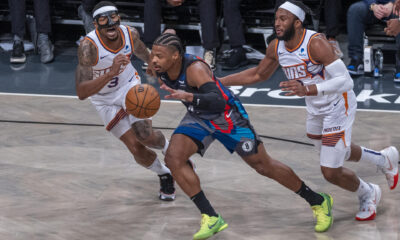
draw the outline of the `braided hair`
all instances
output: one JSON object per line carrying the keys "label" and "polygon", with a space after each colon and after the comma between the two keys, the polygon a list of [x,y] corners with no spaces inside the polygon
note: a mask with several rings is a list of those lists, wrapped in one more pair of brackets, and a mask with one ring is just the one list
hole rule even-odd
{"label": "braided hair", "polygon": [[175,34],[167,33],[165,33],[161,35],[154,41],[153,45],[165,46],[177,51],[178,51],[181,56],[183,56],[184,52],[183,45],[179,37]]}

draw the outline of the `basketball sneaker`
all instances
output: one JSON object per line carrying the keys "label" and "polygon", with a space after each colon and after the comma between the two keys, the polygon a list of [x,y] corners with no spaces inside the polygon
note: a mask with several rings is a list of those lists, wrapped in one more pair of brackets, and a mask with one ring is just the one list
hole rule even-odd
{"label": "basketball sneaker", "polygon": [[356,220],[361,221],[365,221],[372,220],[375,218],[377,210],[377,205],[378,205],[381,198],[381,190],[379,186],[374,184],[368,183],[371,187],[371,189],[370,193],[363,195],[365,196],[359,197],[360,205],[360,209],[359,211],[356,215]]}
{"label": "basketball sneaker", "polygon": [[218,217],[212,216],[211,217],[206,214],[202,214],[201,226],[199,231],[193,235],[193,240],[201,240],[206,239],[223,230],[227,228],[229,226],[228,225],[219,214]]}
{"label": "basketball sneaker", "polygon": [[392,190],[397,186],[399,174],[398,166],[399,158],[399,152],[393,145],[382,150],[381,153],[385,158],[386,160],[384,167],[380,168],[385,175],[388,182],[388,187]]}
{"label": "basketball sneaker", "polygon": [[324,232],[328,230],[332,224],[333,222],[332,209],[333,203],[333,199],[329,194],[323,193],[319,193],[324,199],[324,200],[321,205],[317,205],[311,206],[312,210],[313,210],[314,218],[316,218],[317,222],[315,226],[315,231],[318,232]]}
{"label": "basketball sneaker", "polygon": [[173,201],[175,198],[175,193],[174,180],[171,174],[167,173],[166,174],[160,175],[159,176],[160,180],[160,184],[159,199],[165,201]]}

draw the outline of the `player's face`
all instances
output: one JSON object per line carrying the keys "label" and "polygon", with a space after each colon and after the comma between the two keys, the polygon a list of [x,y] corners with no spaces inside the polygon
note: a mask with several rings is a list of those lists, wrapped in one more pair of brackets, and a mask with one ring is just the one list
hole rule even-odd
{"label": "player's face", "polygon": [[294,26],[296,19],[293,14],[292,14],[288,11],[284,9],[278,9],[275,16],[275,28],[276,34],[278,39],[286,41],[290,40],[294,37],[295,31],[295,26]]}
{"label": "player's face", "polygon": [[151,54],[152,58],[153,59],[151,59],[154,70],[158,73],[167,72],[173,65],[176,61],[177,57],[179,56],[178,51],[174,51],[166,46],[154,45],[153,46]]}
{"label": "player's face", "polygon": [[101,16],[95,21],[95,25],[97,29],[101,35],[109,40],[113,41],[117,40],[119,35],[118,32],[120,17],[117,13],[112,13],[112,14]]}

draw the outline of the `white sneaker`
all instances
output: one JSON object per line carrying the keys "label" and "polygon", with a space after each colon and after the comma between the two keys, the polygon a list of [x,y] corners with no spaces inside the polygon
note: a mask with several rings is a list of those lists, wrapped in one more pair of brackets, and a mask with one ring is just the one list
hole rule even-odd
{"label": "white sneaker", "polygon": [[370,185],[372,189],[369,194],[367,194],[361,198],[359,198],[360,204],[360,209],[358,213],[356,215],[356,220],[361,221],[365,221],[372,220],[375,218],[377,210],[377,205],[378,205],[381,198],[381,190],[379,186],[374,184],[368,183],[368,185]]}
{"label": "white sneaker", "polygon": [[215,64],[215,60],[216,54],[214,50],[206,50],[204,53],[204,54],[203,58],[205,62],[209,65],[212,70],[215,70],[216,68]]}
{"label": "white sneaker", "polygon": [[381,168],[382,171],[385,175],[388,182],[388,187],[392,190],[397,186],[399,174],[398,166],[399,158],[399,152],[393,145],[382,150],[381,153],[384,156],[387,161],[385,162],[385,166]]}

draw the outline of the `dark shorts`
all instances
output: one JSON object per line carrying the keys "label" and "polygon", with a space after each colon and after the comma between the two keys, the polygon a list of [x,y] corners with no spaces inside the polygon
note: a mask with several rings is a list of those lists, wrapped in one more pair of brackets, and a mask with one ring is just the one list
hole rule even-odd
{"label": "dark shorts", "polygon": [[[235,125],[235,121],[229,120],[224,116],[224,123],[216,121],[207,120],[201,119],[188,113],[187,113],[174,132],[174,134],[183,134],[191,138],[198,146],[198,153],[203,156],[210,144],[216,139],[222,143],[228,151],[232,153],[236,151],[241,156],[248,156],[257,153],[257,146],[261,141],[246,117],[241,116],[240,121]],[[231,114],[227,117],[229,118]]]}

